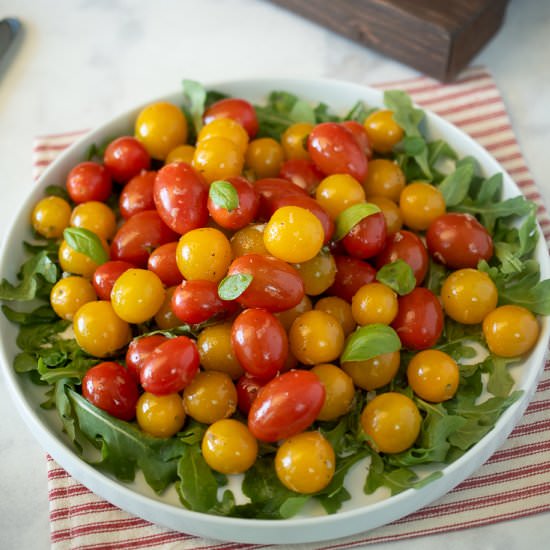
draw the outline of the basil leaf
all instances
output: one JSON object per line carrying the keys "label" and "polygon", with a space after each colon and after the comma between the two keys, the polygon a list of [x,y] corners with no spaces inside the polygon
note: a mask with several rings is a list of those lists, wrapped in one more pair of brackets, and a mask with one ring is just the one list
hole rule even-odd
{"label": "basil leaf", "polygon": [[214,181],[210,186],[209,191],[209,197],[217,207],[223,208],[230,212],[238,208],[239,206],[239,196],[237,191],[233,185],[229,182],[224,180]]}
{"label": "basil leaf", "polygon": [[336,226],[334,234],[334,240],[337,241],[345,237],[351,229],[363,219],[375,213],[380,212],[380,208],[376,205],[372,203],[359,203],[361,204],[356,204],[349,207],[339,214],[336,220]]}
{"label": "basil leaf", "polygon": [[401,296],[409,293],[416,287],[416,280],[412,268],[403,260],[399,259],[385,265],[376,273],[376,280],[384,284],[389,287]]}
{"label": "basil leaf", "polygon": [[89,229],[70,227],[64,230],[63,236],[68,246],[77,252],[81,253],[90,258],[95,263],[99,266],[109,260],[109,255],[105,250],[99,237]]}
{"label": "basil leaf", "polygon": [[395,330],[386,325],[378,324],[371,324],[356,329],[347,339],[341,358],[341,363],[353,361],[364,361],[385,353],[390,353],[401,349],[401,342]]}
{"label": "basil leaf", "polygon": [[316,122],[316,118],[314,110],[312,106],[308,102],[298,99],[294,104],[292,108],[289,113],[289,117],[296,122],[305,122],[313,124],[317,123]]}
{"label": "basil leaf", "polygon": [[251,274],[243,273],[236,274],[225,277],[220,283],[218,287],[218,294],[221,299],[226,300],[233,300],[240,296],[248,287],[252,283],[253,277]]}
{"label": "basil leaf", "polygon": [[182,83],[184,96],[187,101],[187,106],[189,110],[196,134],[198,133],[202,127],[202,117],[204,112],[207,93],[203,85],[196,81],[187,79],[184,79]]}

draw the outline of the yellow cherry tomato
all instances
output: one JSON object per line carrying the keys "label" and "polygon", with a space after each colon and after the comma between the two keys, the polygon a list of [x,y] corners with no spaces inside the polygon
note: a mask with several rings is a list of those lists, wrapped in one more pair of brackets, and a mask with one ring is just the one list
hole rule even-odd
{"label": "yellow cherry tomato", "polygon": [[318,420],[328,421],[334,420],[347,413],[350,409],[355,393],[355,389],[352,378],[340,368],[331,364],[321,364],[314,367],[310,370],[318,376],[325,389],[325,400],[322,408],[317,417]]}
{"label": "yellow cherry tomato", "polygon": [[275,459],[275,468],[278,479],[288,488],[298,493],[307,494],[318,492],[327,486],[333,478],[335,470],[335,453],[329,442],[317,431],[306,431],[298,434],[284,441],[277,451]]}
{"label": "yellow cherry tomato", "polygon": [[496,286],[488,274],[471,268],[466,268],[452,272],[444,282],[441,291],[442,304],[446,314],[454,320],[463,324],[477,324],[482,322],[486,315],[496,308],[498,299],[498,292]]}
{"label": "yellow cherry tomato", "polygon": [[530,351],[535,345],[539,337],[540,329],[537,319],[531,312],[522,306],[510,305],[505,305],[496,308],[485,317],[482,324],[483,333],[490,351],[496,355],[503,357],[513,357],[520,356]]}
{"label": "yellow cherry tomato", "polygon": [[399,205],[403,222],[408,227],[417,231],[423,231],[427,229],[433,220],[445,213],[446,209],[446,205],[443,195],[439,189],[429,183],[420,181],[415,181],[407,185],[402,191],[400,196]]}
{"label": "yellow cherry tomato", "polygon": [[230,417],[236,411],[237,401],[237,391],[229,375],[225,372],[213,371],[203,371],[198,373],[184,390],[183,399],[185,410],[187,414],[199,422],[207,424],[211,424],[221,419]]}
{"label": "yellow cherry tomato", "polygon": [[290,125],[283,133],[281,137],[281,143],[286,159],[309,159],[309,154],[307,149],[304,145],[306,138],[313,128],[313,124],[305,122],[301,122]]}
{"label": "yellow cherry tomato", "polygon": [[344,332],[344,335],[347,336],[356,329],[357,324],[353,317],[351,306],[347,301],[342,298],[335,296],[326,296],[317,301],[314,309],[323,311],[330,314],[338,320],[342,327]]}
{"label": "yellow cherry tomato", "polygon": [[419,352],[410,361],[407,368],[407,376],[408,382],[413,391],[422,399],[430,402],[437,403],[451,399],[455,394],[458,388],[460,371],[457,364],[452,357],[445,353],[434,349],[428,349]]}
{"label": "yellow cherry tomato", "polygon": [[62,318],[68,320],[72,320],[75,313],[83,304],[90,302],[95,301],[97,298],[94,288],[88,279],[78,276],[70,276],[65,278],[60,279],[53,287],[50,294],[50,304],[57,315]]}
{"label": "yellow cherry tomato", "polygon": [[226,373],[234,380],[238,379],[244,372],[233,351],[231,340],[231,336],[232,322],[226,322],[204,328],[200,333],[197,340],[197,346],[199,353],[201,366],[207,371],[215,370]]}
{"label": "yellow cherry tomato", "polygon": [[139,114],[135,123],[135,136],[144,146],[150,156],[156,159],[164,160],[169,153],[176,147],[185,143],[187,139],[188,131],[187,122],[185,116],[179,107],[167,102],[158,102],[145,107]]}
{"label": "yellow cherry tomato", "polygon": [[399,207],[394,201],[386,197],[374,195],[367,198],[368,202],[377,205],[380,209],[385,217],[387,234],[391,235],[402,229],[403,221]]}
{"label": "yellow cherry tomato", "polygon": [[201,447],[203,457],[207,463],[213,470],[225,474],[239,474],[245,472],[255,463],[258,452],[258,443],[245,424],[234,419],[221,419],[210,425],[203,436]]}
{"label": "yellow cherry tomato", "polygon": [[144,269],[128,269],[117,278],[111,292],[111,303],[117,315],[122,319],[130,323],[142,323],[152,318],[159,310],[163,304],[165,297],[165,292],[164,287],[159,277],[151,271]]}
{"label": "yellow cherry tomato", "polygon": [[366,405],[361,415],[361,424],[363,429],[368,436],[374,449],[380,452],[392,454],[402,452],[410,448],[416,440],[420,432],[422,418],[416,405],[410,398],[402,394],[394,392],[387,392],[378,395]]}
{"label": "yellow cherry tomato", "polygon": [[108,240],[113,237],[117,229],[117,224],[115,215],[112,209],[104,203],[97,201],[88,201],[77,205],[72,212],[70,222],[70,226],[87,229],[104,239]]}
{"label": "yellow cherry tomato", "polygon": [[228,118],[217,118],[203,126],[198,135],[197,141],[200,145],[207,140],[215,137],[219,137],[227,139],[233,143],[244,158],[247,149],[249,138],[248,134],[241,124],[239,124],[236,120]]}
{"label": "yellow cherry tomato", "polygon": [[245,157],[245,166],[253,171],[257,179],[277,176],[284,161],[284,152],[282,147],[279,142],[271,138],[259,138],[251,141],[248,146]]}
{"label": "yellow cherry tomato", "polygon": [[194,156],[195,151],[195,147],[191,145],[185,144],[176,147],[169,152],[165,160],[165,164],[169,164],[175,162],[183,162],[191,164]]}
{"label": "yellow cherry tomato", "polygon": [[312,365],[331,362],[340,356],[344,346],[344,334],[341,324],[331,315],[321,310],[312,310],[302,314],[294,320],[289,333],[290,350],[299,362],[308,365]]}
{"label": "yellow cherry tomato", "polygon": [[[64,272],[71,273],[77,275],[81,275],[87,278],[91,278],[98,266],[90,257],[80,252],[78,252],[69,246],[67,242],[63,240],[60,245],[58,252],[58,257],[61,268]],[[109,254],[109,248],[105,240],[100,237],[103,247],[107,254]]]}
{"label": "yellow cherry tomato", "polygon": [[49,239],[61,237],[65,228],[69,226],[71,213],[71,207],[68,202],[61,198],[55,196],[51,196],[41,199],[35,206],[31,215],[31,222],[34,230],[44,237]]}
{"label": "yellow cherry tomato", "polygon": [[374,151],[381,153],[388,153],[392,151],[394,146],[402,139],[404,134],[403,130],[394,119],[393,112],[389,110],[378,110],[369,115],[364,122],[364,126],[368,136],[370,144]]}
{"label": "yellow cherry tomato", "polygon": [[310,298],[306,295],[304,295],[300,302],[295,306],[291,308],[274,314],[283,326],[287,332],[289,331],[292,324],[297,317],[303,313],[312,309],[312,303]]}
{"label": "yellow cherry tomato", "polygon": [[181,430],[185,422],[186,415],[184,410],[182,398],[178,393],[174,393],[165,395],[156,395],[146,392],[139,397],[136,408],[136,419],[141,430],[148,434],[156,437],[165,438],[171,437]]}
{"label": "yellow cherry tomato", "polygon": [[213,137],[204,141],[198,142],[193,157],[192,166],[203,176],[207,183],[211,183],[218,180],[223,180],[230,177],[239,176],[242,171],[244,160],[243,154],[235,144],[227,138],[221,137]]}
{"label": "yellow cherry tomato", "polygon": [[375,159],[370,161],[369,160],[367,177],[363,184],[367,197],[376,196],[384,197],[391,200],[396,203],[399,201],[400,195],[406,184],[406,179],[404,174],[400,167],[393,161],[385,159]]}
{"label": "yellow cherry tomato", "polygon": [[350,375],[355,385],[368,391],[372,391],[387,385],[395,376],[399,370],[400,362],[400,351],[385,353],[367,360],[346,362],[341,364],[341,368]]}
{"label": "yellow cherry tomato", "polygon": [[329,253],[321,250],[316,256],[309,260],[304,262],[294,264],[304,283],[305,293],[311,296],[316,296],[321,294],[327,290],[334,282],[336,274],[336,264],[333,256]]}
{"label": "yellow cherry tomato", "polygon": [[177,286],[173,286],[166,289],[164,300],[160,308],[154,316],[154,320],[159,329],[164,330],[168,330],[176,327],[182,324],[181,320],[176,316],[172,308],[172,297]]}
{"label": "yellow cherry tomato", "polygon": [[118,317],[109,301],[91,301],[81,306],[73,316],[73,328],[76,341],[83,350],[89,354],[98,357],[105,357],[113,354],[125,346],[131,340],[131,332],[129,324]]}
{"label": "yellow cherry tomato", "polygon": [[365,192],[361,184],[353,177],[347,174],[335,174],[327,177],[321,181],[315,191],[315,197],[317,201],[325,210],[332,219],[336,219],[341,212],[353,205],[365,202]]}
{"label": "yellow cherry tomato", "polygon": [[397,294],[390,287],[378,282],[373,282],[362,286],[352,298],[352,316],[359,325],[364,325],[378,323],[388,325],[393,321],[397,314],[398,310],[398,305]]}
{"label": "yellow cherry tomato", "polygon": [[259,254],[270,255],[264,243],[264,236],[265,224],[251,224],[235,232],[230,241],[234,258],[248,254]]}
{"label": "yellow cherry tomato", "polygon": [[180,238],[176,252],[176,259],[179,270],[186,280],[205,280],[218,282],[225,276],[232,259],[232,252],[230,243],[226,236],[218,229],[207,227],[189,231]]}
{"label": "yellow cherry tomato", "polygon": [[294,206],[285,206],[276,210],[267,224],[264,233],[264,244],[271,255],[288,262],[294,263],[305,262],[315,257],[322,248],[325,236],[322,224],[317,217],[305,208]]}

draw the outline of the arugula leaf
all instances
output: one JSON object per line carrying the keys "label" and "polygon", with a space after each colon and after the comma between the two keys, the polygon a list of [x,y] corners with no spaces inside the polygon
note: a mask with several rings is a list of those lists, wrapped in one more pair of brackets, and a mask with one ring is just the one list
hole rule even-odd
{"label": "arugula leaf", "polygon": [[508,365],[514,362],[514,359],[510,360],[505,358],[490,355],[482,362],[481,369],[489,374],[487,385],[487,391],[495,396],[504,398],[509,395],[514,385],[514,380],[510,374],[508,369]]}
{"label": "arugula leaf", "polygon": [[49,305],[42,305],[29,312],[17,311],[5,305],[2,305],[2,311],[7,319],[13,323],[21,325],[30,325],[53,322],[59,319],[57,315]]}
{"label": "arugula leaf", "polygon": [[432,142],[428,143],[428,163],[432,168],[441,158],[447,158],[455,161],[458,157],[456,153],[449,145],[446,141],[440,139]]}
{"label": "arugula leaf", "polygon": [[387,325],[377,324],[371,324],[356,329],[348,338],[340,358],[341,363],[353,361],[363,361],[384,353],[390,353],[401,349],[401,343],[396,331]]}
{"label": "arugula leaf", "polygon": [[109,260],[109,254],[104,248],[100,239],[96,234],[89,230],[84,228],[68,227],[63,231],[63,236],[68,246],[77,252],[81,253],[88,257],[97,264],[100,265]]}
{"label": "arugula leaf", "polygon": [[344,120],[351,120],[356,121],[363,124],[365,120],[370,114],[376,110],[375,108],[369,108],[361,101],[357,101],[352,107],[348,113],[344,116]]}
{"label": "arugula leaf", "polygon": [[443,195],[447,207],[455,206],[461,203],[467,197],[475,168],[472,157],[467,157],[457,162],[454,171],[445,177],[438,187]]}
{"label": "arugula leaf", "polygon": [[350,206],[339,214],[336,220],[334,235],[333,240],[338,241],[345,237],[353,228],[356,225],[363,219],[376,213],[380,212],[380,208],[373,203],[361,203]]}
{"label": "arugula leaf", "polygon": [[45,194],[48,196],[55,196],[61,198],[70,203],[71,203],[70,197],[66,188],[61,186],[55,185],[48,185],[45,190]]}
{"label": "arugula leaf", "polygon": [[379,269],[376,275],[376,280],[388,286],[398,294],[402,296],[411,292],[416,287],[416,280],[414,274],[410,265],[403,260],[399,259],[385,265]]}
{"label": "arugula leaf", "polygon": [[441,291],[442,286],[448,274],[448,270],[443,265],[436,262],[430,258],[429,263],[429,267],[428,272],[426,278],[424,282],[424,286],[433,292],[437,296],[439,296]]}

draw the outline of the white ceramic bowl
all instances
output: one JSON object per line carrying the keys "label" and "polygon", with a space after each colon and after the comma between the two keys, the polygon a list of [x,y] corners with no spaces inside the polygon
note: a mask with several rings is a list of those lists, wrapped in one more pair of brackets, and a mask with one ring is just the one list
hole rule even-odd
{"label": "white ceramic bowl", "polygon": [[[547,319],[543,319],[541,336],[536,347],[523,365],[515,369],[516,387],[524,392],[521,398],[506,410],[492,431],[462,457],[442,470],[442,476],[421,489],[406,491],[390,498],[382,490],[369,497],[362,493],[366,465],[359,465],[348,475],[347,486],[353,496],[338,513],[327,515],[316,509],[309,509],[300,516],[286,520],[267,520],[228,518],[192,512],[180,505],[173,489],[160,499],[139,476],[133,484],[124,484],[105,475],[81,460],[62,431],[56,412],[42,410],[39,405],[43,400],[43,390],[17,375],[12,368],[12,361],[18,350],[15,344],[17,327],[9,323],[2,314],[0,318],[1,344],[1,369],[13,400],[30,429],[48,453],[75,478],[91,490],[119,507],[145,519],[187,533],[232,541],[256,543],[296,543],[327,540],[362,532],[393,521],[414,511],[444,495],[482,465],[504,441],[522,415],[535,390],[537,381],[542,371],[550,332]],[[0,277],[12,280],[24,257],[20,242],[30,238],[29,213],[48,185],[62,183],[70,169],[84,158],[90,146],[115,136],[131,132],[136,115],[143,106],[138,106],[89,133],[66,151],[47,169],[23,205],[3,242],[0,263]],[[359,85],[329,80],[294,80],[261,79],[210,84],[210,88],[259,102],[275,89],[290,91],[305,99],[326,102],[335,113],[345,113],[359,98],[372,106],[382,105],[382,93]],[[455,127],[433,114],[427,113],[429,138],[443,138],[462,156],[471,155],[477,159],[484,174],[489,175],[505,171],[483,148]],[[546,247],[542,238],[535,253],[544,279],[550,277],[550,266]],[[504,197],[519,195],[520,191],[510,177],[504,173]],[[180,92],[161,98],[178,103],[182,100]]]}

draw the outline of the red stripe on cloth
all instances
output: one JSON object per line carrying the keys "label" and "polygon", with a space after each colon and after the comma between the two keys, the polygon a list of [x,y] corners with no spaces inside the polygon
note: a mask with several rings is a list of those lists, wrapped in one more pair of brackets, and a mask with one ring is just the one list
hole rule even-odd
{"label": "red stripe on cloth", "polygon": [[57,521],[69,517],[73,517],[93,512],[95,513],[118,509],[117,507],[105,500],[101,499],[96,501],[80,505],[73,505],[51,511],[50,516],[50,521]]}
{"label": "red stripe on cloth", "polygon": [[73,137],[75,142],[79,135],[80,136],[85,134],[90,130],[86,129],[82,129],[76,130],[66,132],[58,133],[51,133],[47,134],[37,135],[35,139],[38,140],[48,140],[67,137]]}
{"label": "red stripe on cloth", "polygon": [[493,104],[501,104],[501,100],[499,96],[473,101],[465,106],[463,105],[457,105],[452,107],[448,107],[443,109],[434,109],[439,115],[444,117],[464,110],[465,108],[470,109],[481,107]]}
{"label": "red stripe on cloth", "polygon": [[490,457],[486,464],[492,464],[531,455],[537,455],[537,454],[550,451],[550,440],[543,440],[545,441],[530,442],[526,444],[514,446],[513,448],[507,449],[503,449],[498,451]]}
{"label": "red stripe on cloth", "polygon": [[148,522],[138,517],[131,517],[122,519],[107,520],[76,526],[69,529],[52,530],[52,542],[57,542],[63,540],[69,540],[72,538],[92,534],[97,534],[116,531],[122,531],[132,529],[139,527],[147,526]]}
{"label": "red stripe on cloth", "polygon": [[73,485],[68,487],[60,487],[49,490],[49,496],[50,500],[54,500],[71,496],[75,496],[85,494],[89,494],[92,492],[77,482]]}
{"label": "red stripe on cloth", "polygon": [[[475,115],[469,115],[464,118],[453,117],[453,124],[460,127],[472,125],[491,120],[498,118],[502,118],[507,116],[506,110],[502,109],[493,112]],[[438,111],[434,109],[434,113]]]}
{"label": "red stripe on cloth", "polygon": [[[470,96],[475,96],[482,92],[493,91],[498,95],[498,91],[493,83],[488,84],[484,84],[466,89],[466,90],[453,91],[449,90],[449,92],[445,93],[429,98],[418,99],[418,103],[433,110],[437,110],[435,106],[439,104],[452,102],[452,100],[458,99],[462,100]],[[421,95],[418,92],[411,95]],[[468,103],[468,108],[471,106]]]}
{"label": "red stripe on cloth", "polygon": [[66,149],[75,142],[72,139],[71,141],[66,143],[60,144],[52,144],[38,145],[33,147],[33,151],[35,152],[54,151],[61,151]]}

